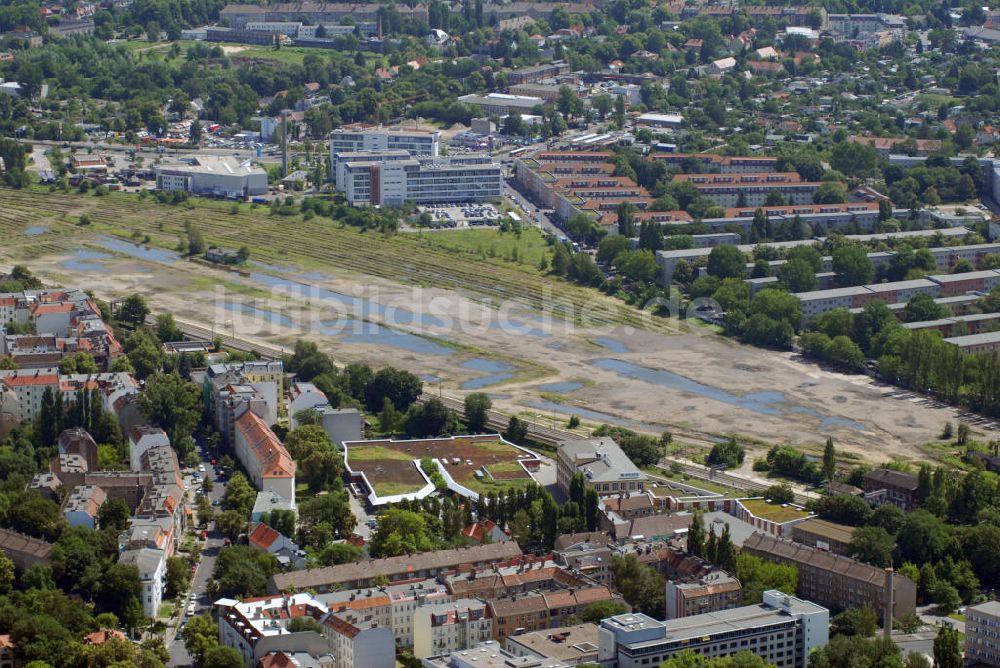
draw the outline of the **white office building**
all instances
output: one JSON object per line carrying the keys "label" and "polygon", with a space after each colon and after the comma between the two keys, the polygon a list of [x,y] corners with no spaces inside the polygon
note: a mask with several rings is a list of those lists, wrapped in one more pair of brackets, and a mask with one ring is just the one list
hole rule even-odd
{"label": "white office building", "polygon": [[441,133],[437,131],[410,130],[400,129],[395,130],[378,127],[370,128],[338,128],[330,134],[330,148],[332,171],[331,176],[336,182],[337,174],[337,154],[379,151],[406,151],[410,156],[435,157],[440,156],[440,141]]}
{"label": "white office building", "polygon": [[265,170],[247,161],[241,163],[229,158],[214,156],[195,156],[186,163],[170,165],[159,165],[155,167],[157,189],[165,191],[184,191],[199,195],[221,196],[231,198],[243,198],[249,196],[266,194],[268,189],[267,174]]}
{"label": "white office building", "polygon": [[615,665],[619,668],[646,668],[659,665],[678,652],[688,650],[707,657],[724,657],[748,650],[778,668],[799,668],[806,665],[811,650],[827,645],[829,629],[829,611],[819,605],[789,596],[777,590],[764,591],[762,604],[678,618],[661,622],[638,612],[619,615],[600,621],[598,661],[604,665]]}
{"label": "white office building", "polygon": [[502,198],[503,186],[501,166],[488,156],[465,156],[446,158],[414,158],[404,151],[394,150],[382,152],[355,152],[336,155],[336,188],[345,195],[350,205],[399,206],[405,202],[416,203],[494,201]]}

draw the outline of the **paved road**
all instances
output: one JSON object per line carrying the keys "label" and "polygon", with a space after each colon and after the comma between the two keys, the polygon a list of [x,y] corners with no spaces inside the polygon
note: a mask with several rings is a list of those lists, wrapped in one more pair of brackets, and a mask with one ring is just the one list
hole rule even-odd
{"label": "paved road", "polygon": [[562,231],[551,222],[546,212],[538,208],[535,204],[528,200],[508,182],[505,181],[504,186],[505,195],[521,208],[542,231],[559,237],[565,235]]}
{"label": "paved road", "polygon": [[[195,603],[196,607],[195,614],[200,614],[211,610],[212,602],[206,591],[208,582],[214,569],[215,561],[224,542],[223,536],[214,530],[214,525],[209,532],[207,540],[203,546],[201,560],[192,580],[191,592],[195,593],[197,597]],[[170,657],[168,665],[173,667],[192,666],[194,662],[186,650],[179,633],[174,629],[168,629],[165,640]],[[209,496],[213,501],[221,498],[225,491],[225,483],[216,480]],[[193,504],[198,486],[193,484],[188,476],[186,481],[190,488],[190,497]],[[213,475],[211,465],[205,460],[206,475]],[[190,617],[185,613],[183,617],[185,623]]]}
{"label": "paved road", "polygon": [[[917,608],[917,613],[921,620],[930,625],[936,626],[949,625],[964,635],[965,631],[965,622],[954,619],[950,617],[937,615],[934,612],[935,606],[921,606]],[[964,612],[964,608],[961,610]]]}

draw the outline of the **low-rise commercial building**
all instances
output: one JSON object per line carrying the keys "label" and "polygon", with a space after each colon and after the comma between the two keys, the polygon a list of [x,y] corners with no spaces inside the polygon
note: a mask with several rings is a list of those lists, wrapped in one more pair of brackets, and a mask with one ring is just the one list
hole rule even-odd
{"label": "low-rise commercial building", "polygon": [[459,102],[478,108],[483,115],[492,115],[505,116],[513,113],[522,114],[531,114],[533,109],[546,103],[541,97],[516,95],[500,93],[490,93],[486,95],[470,94],[458,97]]}
{"label": "low-rise commercial building", "polygon": [[640,613],[621,615],[602,620],[600,625],[598,662],[623,668],[640,668],[658,665],[678,652],[689,650],[706,657],[722,657],[748,650],[779,668],[799,668],[805,665],[812,650],[825,646],[828,640],[829,611],[817,604],[789,596],[775,590],[765,591],[762,604],[691,616],[662,622]]}
{"label": "low-rise commercial building", "polygon": [[851,553],[850,545],[854,532],[854,527],[839,524],[817,518],[811,518],[795,525],[792,529],[792,540],[799,543],[838,554],[847,556]]}
{"label": "low-rise commercial building", "polygon": [[248,161],[240,163],[226,157],[210,156],[197,156],[189,159],[187,164],[155,165],[156,185],[159,190],[168,191],[183,191],[198,195],[205,195],[232,198],[245,198],[250,196],[266,194],[268,187],[266,171]]}
{"label": "low-rise commercial building", "polygon": [[883,620],[888,598],[892,589],[893,618],[898,619],[905,615],[914,613],[916,606],[916,585],[903,575],[823,550],[756,532],[742,545],[742,551],[770,562],[795,565],[798,570],[797,595],[834,610],[840,610],[871,605]]}

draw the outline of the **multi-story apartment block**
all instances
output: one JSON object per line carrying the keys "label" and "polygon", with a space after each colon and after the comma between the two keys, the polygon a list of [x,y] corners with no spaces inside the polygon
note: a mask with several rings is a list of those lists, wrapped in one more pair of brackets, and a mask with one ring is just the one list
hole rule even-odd
{"label": "multi-story apartment block", "polygon": [[[257,666],[262,659],[277,652],[292,654],[298,653],[319,665],[334,668],[352,668],[357,665],[375,668],[392,668],[395,664],[395,644],[391,629],[351,610],[333,612],[321,601],[306,593],[251,599],[243,602],[224,598],[214,602],[218,611],[220,644],[238,650],[248,666]],[[322,631],[290,632],[287,627],[291,619],[309,617],[319,622]]]}
{"label": "multi-story apartment block", "polygon": [[522,115],[531,114],[534,109],[545,104],[545,100],[539,97],[516,95],[501,93],[490,93],[485,95],[469,94],[459,97],[457,101],[478,108],[480,114],[503,116],[516,113]]}
{"label": "multi-story apartment block", "polygon": [[716,570],[700,577],[683,580],[667,580],[665,595],[665,618],[669,620],[739,607],[742,600],[742,586],[738,579],[721,570]]}
{"label": "multi-story apartment block", "polygon": [[765,591],[762,604],[678,618],[662,622],[640,613],[613,616],[600,622],[598,662],[623,668],[645,668],[658,665],[680,651],[689,650],[706,657],[722,657],[748,650],[779,668],[799,668],[805,665],[812,650],[827,645],[830,611],[814,603],[788,596],[778,590]]}
{"label": "multi-story apartment block", "polygon": [[798,570],[797,595],[834,610],[843,610],[869,604],[875,609],[880,618],[884,619],[891,586],[893,617],[898,619],[909,613],[914,613],[916,605],[916,585],[903,575],[820,549],[781,539],[756,531],[743,544],[742,551],[770,562],[795,565]]}
{"label": "multi-story apartment block", "polygon": [[459,599],[453,602],[428,605],[417,609],[414,613],[413,628],[413,653],[415,657],[421,658],[468,649],[493,637],[493,621],[489,607],[484,601],[471,599]]}
{"label": "multi-story apartment block", "polygon": [[864,489],[866,499],[875,505],[892,504],[907,512],[917,509],[919,502],[917,497],[918,479],[916,475],[890,469],[881,468],[872,470],[865,475]]}
{"label": "multi-story apartment block", "polygon": [[538,631],[561,626],[563,618],[578,615],[588,606],[594,603],[606,601],[622,601],[605,585],[591,585],[547,592],[539,591],[490,600],[488,604],[493,618],[493,639],[501,640],[528,631]]}
{"label": "multi-story apartment block", "polygon": [[373,580],[384,575],[390,582],[434,577],[462,566],[476,568],[484,568],[522,556],[521,550],[515,541],[483,545],[387,558],[277,574],[271,577],[268,589],[273,592],[303,589],[311,589],[321,593],[333,589],[365,587],[371,585]]}
{"label": "multi-story apartment block", "polygon": [[966,612],[965,633],[965,659],[967,664],[993,666],[1000,666],[1000,601],[989,601],[978,605],[968,607]]}
{"label": "multi-story apartment block", "polygon": [[277,494],[295,505],[295,480],[296,464],[289,454],[280,440],[263,420],[248,408],[236,421],[233,448],[238,459],[247,473],[250,481],[258,490]]}
{"label": "multi-story apartment block", "polygon": [[[313,2],[297,3],[277,3],[266,6],[235,4],[226,5],[220,12],[220,19],[225,21],[234,28],[244,28],[250,22],[263,22],[302,21],[311,24],[339,24],[343,18],[350,17],[358,23],[379,21],[377,6],[352,3],[317,3]],[[399,13],[404,17],[426,22],[428,17],[427,6],[423,4],[418,4],[412,8],[406,6],[399,8]]]}
{"label": "multi-story apartment block", "polygon": [[401,206],[404,202],[421,203],[494,201],[502,196],[502,167],[488,156],[467,155],[444,158],[413,158],[398,151],[381,152],[359,152],[336,155],[336,186],[339,192],[343,192],[351,205],[374,205]]}
{"label": "multi-story apartment block", "polygon": [[555,560],[560,564],[589,578],[601,584],[612,585],[612,578],[610,567],[612,551],[608,545],[609,540],[608,535],[602,532],[589,532],[578,534],[566,534],[557,538],[553,552]]}
{"label": "multi-story apartment block", "polygon": [[587,486],[602,495],[616,495],[627,492],[643,492],[647,478],[624,453],[620,447],[613,439],[606,437],[565,441],[559,444],[557,452],[557,485],[568,494],[573,476],[577,473],[583,473]]}

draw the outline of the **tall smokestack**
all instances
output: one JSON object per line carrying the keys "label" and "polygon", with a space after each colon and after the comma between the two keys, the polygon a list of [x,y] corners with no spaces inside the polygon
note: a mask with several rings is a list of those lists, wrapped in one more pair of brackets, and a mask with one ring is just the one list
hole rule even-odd
{"label": "tall smokestack", "polygon": [[288,175],[287,151],[288,141],[287,114],[282,111],[282,178]]}
{"label": "tall smokestack", "polygon": [[883,624],[884,637],[891,640],[894,606],[894,569],[890,567],[885,569],[886,578],[885,589],[885,606]]}

